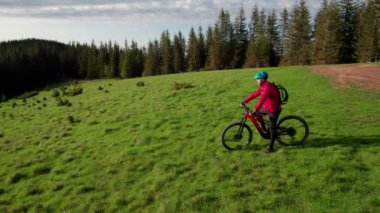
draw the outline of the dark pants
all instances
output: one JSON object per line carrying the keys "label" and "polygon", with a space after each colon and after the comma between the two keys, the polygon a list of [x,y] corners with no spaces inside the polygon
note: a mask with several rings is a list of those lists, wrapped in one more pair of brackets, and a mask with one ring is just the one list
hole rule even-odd
{"label": "dark pants", "polygon": [[260,115],[265,116],[263,115],[268,115],[269,119],[269,123],[270,139],[270,145],[269,143],[270,148],[273,148],[275,139],[276,139],[276,131],[277,121],[281,112],[281,110],[277,112],[274,112],[274,113],[266,111],[262,106],[259,111]]}

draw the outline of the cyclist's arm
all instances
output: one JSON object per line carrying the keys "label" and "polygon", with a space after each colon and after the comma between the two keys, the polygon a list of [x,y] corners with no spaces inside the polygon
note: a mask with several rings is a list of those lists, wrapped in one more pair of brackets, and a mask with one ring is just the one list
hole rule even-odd
{"label": "cyclist's arm", "polygon": [[246,103],[247,103],[253,99],[261,95],[261,89],[259,88],[258,90],[250,94],[244,101]]}
{"label": "cyclist's arm", "polygon": [[269,91],[268,92],[269,88],[270,87],[266,86],[262,89],[261,94],[261,96],[257,103],[255,107],[255,111],[259,111],[261,107],[265,101],[268,97]]}

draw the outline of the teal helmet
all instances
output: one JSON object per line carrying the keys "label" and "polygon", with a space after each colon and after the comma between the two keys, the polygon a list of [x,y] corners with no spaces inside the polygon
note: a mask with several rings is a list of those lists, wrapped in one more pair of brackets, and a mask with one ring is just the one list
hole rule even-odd
{"label": "teal helmet", "polygon": [[267,79],[268,77],[268,73],[266,71],[262,70],[260,70],[254,77],[254,79],[263,79],[261,78]]}

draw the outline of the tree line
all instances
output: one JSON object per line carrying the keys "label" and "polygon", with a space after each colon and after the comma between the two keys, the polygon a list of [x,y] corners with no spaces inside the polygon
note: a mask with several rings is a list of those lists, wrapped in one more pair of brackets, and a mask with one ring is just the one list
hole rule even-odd
{"label": "tree line", "polygon": [[25,82],[33,78],[33,86],[64,77],[84,79],[109,78],[128,78],[193,71],[246,68],[276,66],[368,62],[380,59],[380,0],[368,0],[364,2],[356,0],[323,0],[313,22],[305,0],[302,0],[291,9],[285,8],[278,15],[274,10],[266,11],[255,6],[248,15],[242,7],[232,21],[229,11],[222,9],[215,23],[205,30],[200,27],[196,29],[191,28],[186,38],[180,31],[171,35],[168,30],[163,31],[160,37],[151,41],[145,46],[139,46],[134,40],[121,46],[116,42],[102,42],[97,46],[93,40],[90,44],[81,44],[77,42],[72,42],[66,45],[58,42],[30,39],[17,41],[0,42],[0,60],[1,94],[17,82]]}
{"label": "tree line", "polygon": [[186,43],[181,32],[174,34],[172,41],[168,31],[164,31],[159,40],[149,41],[143,75],[152,75],[192,71],[260,67],[274,66],[326,64],[368,62],[379,60],[380,56],[380,1],[374,0],[367,0],[363,2],[355,0],[323,0],[320,8],[313,22],[309,11],[304,0],[302,0],[290,10],[284,8],[278,16],[275,11],[266,11],[255,6],[250,14],[248,21],[243,7],[232,22],[229,11],[222,9],[215,24],[208,27],[205,34],[200,26],[197,30],[191,29]]}

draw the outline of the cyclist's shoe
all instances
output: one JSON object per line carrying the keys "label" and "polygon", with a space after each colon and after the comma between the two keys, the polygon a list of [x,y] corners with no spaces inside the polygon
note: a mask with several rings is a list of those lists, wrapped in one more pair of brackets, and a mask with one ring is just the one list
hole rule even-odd
{"label": "cyclist's shoe", "polygon": [[270,153],[274,152],[274,148],[269,146],[265,148],[267,149],[264,150],[265,153]]}

